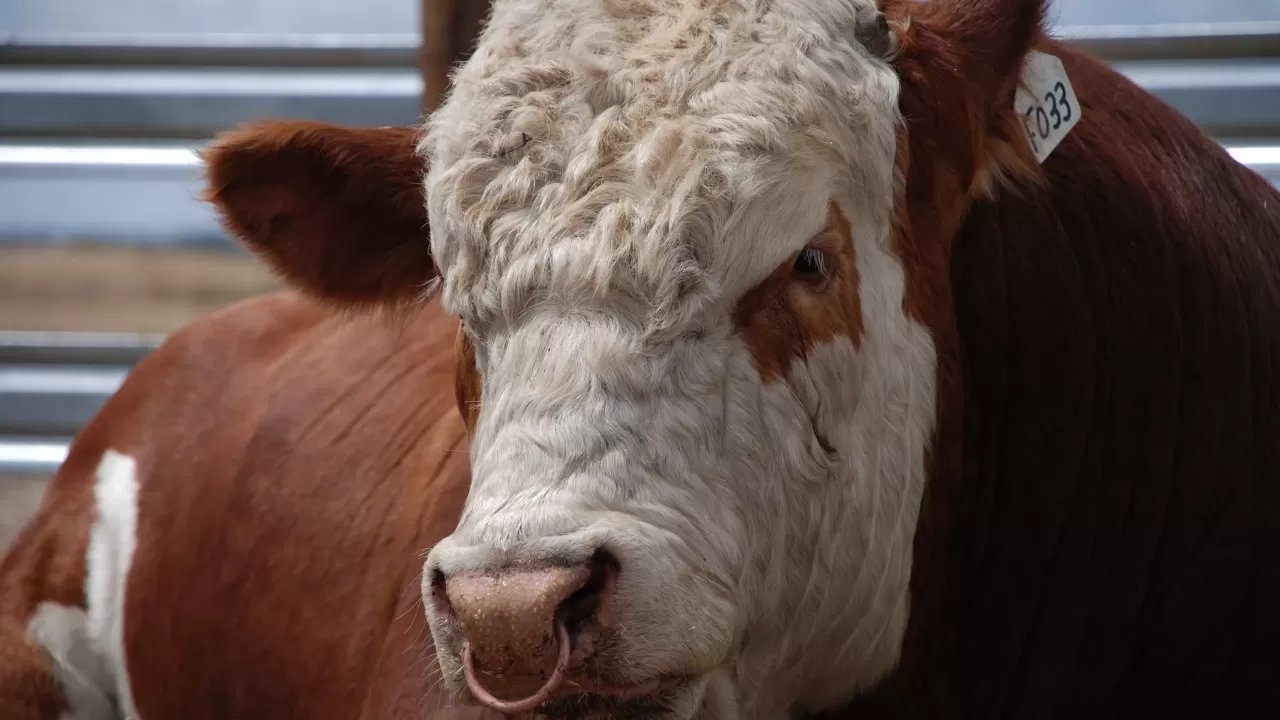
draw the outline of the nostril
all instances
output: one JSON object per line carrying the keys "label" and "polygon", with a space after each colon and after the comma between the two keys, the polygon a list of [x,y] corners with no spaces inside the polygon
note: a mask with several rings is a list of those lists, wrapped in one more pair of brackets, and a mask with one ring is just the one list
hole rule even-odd
{"label": "nostril", "polygon": [[589,561],[590,573],[585,583],[561,603],[557,609],[556,619],[563,623],[576,647],[583,636],[591,634],[593,630],[606,627],[612,623],[613,609],[617,578],[620,567],[616,559],[605,550],[598,550]]}
{"label": "nostril", "polygon": [[431,576],[432,602],[437,613],[444,617],[451,619],[456,619],[456,613],[448,596],[446,582],[446,577],[443,572],[438,569],[432,569]]}

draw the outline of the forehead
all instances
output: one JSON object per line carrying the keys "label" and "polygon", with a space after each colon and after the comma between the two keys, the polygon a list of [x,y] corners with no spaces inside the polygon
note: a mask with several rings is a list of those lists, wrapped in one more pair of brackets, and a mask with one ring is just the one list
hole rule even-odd
{"label": "forehead", "polygon": [[455,313],[480,318],[519,312],[531,299],[552,297],[577,305],[603,298],[611,311],[627,304],[648,321],[687,322],[710,304],[740,294],[824,226],[828,202],[841,186],[887,187],[894,135],[896,86],[888,69],[870,60],[854,38],[857,18],[875,11],[872,0],[778,2],[633,0],[515,0],[495,3],[491,21],[473,58],[457,74],[451,96],[431,120],[422,147],[430,161],[427,189],[434,253],[445,279],[445,301]]}

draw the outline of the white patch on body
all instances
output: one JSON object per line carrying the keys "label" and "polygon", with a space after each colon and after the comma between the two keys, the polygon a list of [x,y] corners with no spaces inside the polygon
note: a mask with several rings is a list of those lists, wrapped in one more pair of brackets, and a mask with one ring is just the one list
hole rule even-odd
{"label": "white patch on body", "polygon": [[46,602],[39,605],[28,621],[26,633],[30,640],[41,647],[51,659],[55,678],[71,710],[62,716],[64,720],[117,720],[116,706],[112,698],[115,692],[113,679],[105,657],[98,645],[90,636],[88,614],[83,610],[54,603]]}
{"label": "white patch on body", "polygon": [[107,449],[97,469],[94,493],[97,510],[88,548],[86,588],[89,635],[101,650],[113,683],[113,692],[125,719],[136,718],[124,651],[125,592],[136,545],[138,496],[137,464],[133,458]]}
{"label": "white patch on body", "polygon": [[98,465],[94,487],[95,515],[86,557],[86,610],[46,602],[39,605],[28,622],[27,636],[48,653],[53,663],[54,673],[71,709],[69,717],[75,720],[129,720],[136,717],[126,666],[123,642],[124,596],[136,544],[138,483],[136,463],[132,458],[107,449]]}
{"label": "white patch on body", "polygon": [[[430,162],[426,183],[433,253],[444,278],[443,303],[462,318],[474,344],[483,393],[471,451],[473,482],[459,527],[429,555],[428,568],[447,574],[493,570],[506,564],[581,561],[603,546],[619,560],[617,628],[610,638],[612,680],[625,684],[670,675],[697,676],[671,709],[675,718],[783,718],[792,710],[833,707],[881,678],[897,663],[907,618],[912,546],[934,416],[936,357],[929,331],[904,314],[905,277],[890,243],[896,196],[897,76],[855,40],[857,19],[875,11],[873,0],[716,1],[644,0],[569,3],[546,0],[500,0],[472,58],[458,71],[450,96],[431,119],[421,149]],[[846,337],[809,350],[784,378],[765,383],[733,321],[737,300],[823,229],[833,200],[851,224],[859,269],[864,335],[858,348]],[[441,652],[443,676],[458,689],[458,658]],[[437,641],[449,632],[426,602]],[[512,151],[507,139],[522,133],[531,140]]]}

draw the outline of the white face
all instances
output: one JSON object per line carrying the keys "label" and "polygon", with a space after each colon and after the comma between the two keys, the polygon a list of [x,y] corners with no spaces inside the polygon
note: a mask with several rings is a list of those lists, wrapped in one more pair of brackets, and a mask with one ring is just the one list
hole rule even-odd
{"label": "white face", "polygon": [[[453,94],[434,116],[422,148],[432,163],[426,182],[434,256],[443,275],[445,307],[460,316],[475,350],[482,391],[472,446],[473,484],[460,526],[430,553],[425,579],[582,561],[603,549],[617,562],[615,621],[604,631],[590,670],[621,685],[676,677],[660,704],[672,717],[779,717],[788,710],[829,707],[882,677],[896,662],[906,622],[912,543],[934,418],[935,356],[928,330],[904,313],[905,273],[893,249],[898,79],[854,39],[855,21],[875,11],[870,0],[694,3],[671,0],[499,1],[477,52],[457,76]],[[445,679],[461,690],[457,637],[427,598]],[[813,258],[837,276],[814,282]]]}

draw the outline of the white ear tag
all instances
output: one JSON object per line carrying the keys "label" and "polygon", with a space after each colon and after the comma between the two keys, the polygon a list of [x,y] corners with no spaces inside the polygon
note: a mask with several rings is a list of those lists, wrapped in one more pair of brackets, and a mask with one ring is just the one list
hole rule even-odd
{"label": "white ear tag", "polygon": [[1055,56],[1032,50],[1027,57],[1020,85],[1015,94],[1014,106],[1020,117],[1038,162],[1043,163],[1061,141],[1080,120],[1082,111],[1062,62]]}

